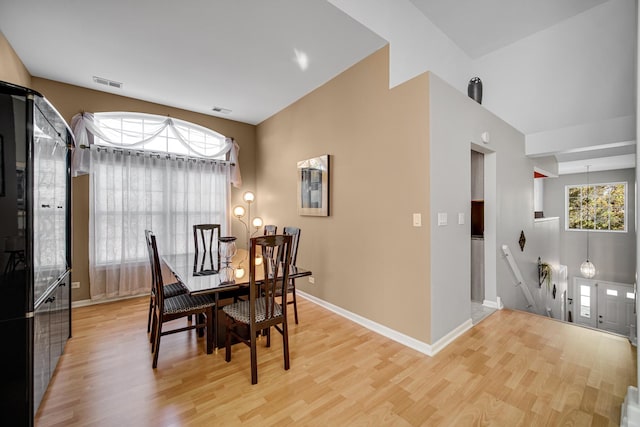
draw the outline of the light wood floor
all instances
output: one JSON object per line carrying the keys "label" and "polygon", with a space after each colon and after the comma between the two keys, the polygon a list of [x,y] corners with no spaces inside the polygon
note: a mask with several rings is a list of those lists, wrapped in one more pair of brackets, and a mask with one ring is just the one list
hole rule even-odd
{"label": "light wood floor", "polygon": [[224,353],[205,355],[202,342],[193,331],[163,337],[157,371],[151,368],[152,356],[146,334],[147,298],[136,299],[73,309],[73,337],[69,342],[36,417],[37,426],[176,426],[279,425],[342,426],[346,425],[445,426],[498,425],[502,426],[559,425],[619,425],[620,409],[628,385],[636,385],[636,350],[626,339],[525,313],[504,310],[494,313],[432,358],[386,339],[305,300],[299,300],[301,323],[290,327],[291,370],[283,371],[281,340],[275,339],[270,350],[259,344],[259,384],[251,386],[248,347],[236,344],[231,363],[224,362]]}

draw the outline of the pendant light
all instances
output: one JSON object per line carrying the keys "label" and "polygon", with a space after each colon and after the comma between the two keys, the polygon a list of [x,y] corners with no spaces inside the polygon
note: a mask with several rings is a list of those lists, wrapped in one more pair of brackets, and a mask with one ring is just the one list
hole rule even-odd
{"label": "pendant light", "polygon": [[[582,276],[589,279],[594,277],[596,272],[595,266],[589,259],[589,236],[590,232],[587,228],[587,244],[586,248],[587,252],[586,260],[581,264],[580,269]],[[587,165],[587,193],[589,200],[589,204],[591,204],[591,193],[589,189],[589,165]]]}

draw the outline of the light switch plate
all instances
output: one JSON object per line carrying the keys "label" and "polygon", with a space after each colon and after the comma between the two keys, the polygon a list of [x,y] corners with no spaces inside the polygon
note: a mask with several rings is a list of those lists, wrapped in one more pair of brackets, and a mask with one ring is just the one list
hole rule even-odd
{"label": "light switch plate", "polygon": [[438,213],[438,226],[446,226],[448,222],[448,218],[447,213]]}
{"label": "light switch plate", "polygon": [[463,225],[465,222],[465,217],[464,213],[458,213],[458,223],[459,225]]}
{"label": "light switch plate", "polygon": [[419,213],[413,213],[413,226],[416,227],[421,227],[421,214]]}

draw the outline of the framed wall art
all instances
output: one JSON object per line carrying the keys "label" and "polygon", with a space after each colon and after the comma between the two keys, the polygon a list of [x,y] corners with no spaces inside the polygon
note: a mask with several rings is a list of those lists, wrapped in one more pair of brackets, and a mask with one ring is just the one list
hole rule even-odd
{"label": "framed wall art", "polygon": [[330,190],[330,155],[323,155],[321,156],[297,162],[298,183],[297,188],[297,200],[298,214],[306,216],[330,216],[329,204],[330,200],[329,194]]}

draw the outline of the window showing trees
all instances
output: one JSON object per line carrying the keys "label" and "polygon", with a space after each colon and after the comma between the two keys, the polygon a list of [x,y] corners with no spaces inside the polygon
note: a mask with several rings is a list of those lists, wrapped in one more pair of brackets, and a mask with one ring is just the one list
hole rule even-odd
{"label": "window showing trees", "polygon": [[582,185],[570,185],[565,187],[566,193],[566,219],[565,226],[567,230],[612,231],[622,232],[626,231],[626,194],[627,182],[613,183]]}

